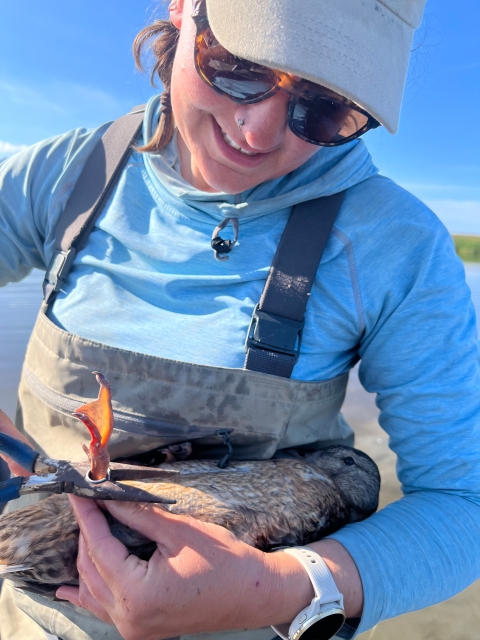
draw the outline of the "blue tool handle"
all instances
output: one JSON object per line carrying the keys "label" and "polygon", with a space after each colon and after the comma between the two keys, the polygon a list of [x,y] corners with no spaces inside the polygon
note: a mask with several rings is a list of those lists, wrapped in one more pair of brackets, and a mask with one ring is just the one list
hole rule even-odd
{"label": "blue tool handle", "polygon": [[5,503],[11,500],[16,499],[20,497],[20,490],[22,483],[24,479],[22,476],[18,476],[4,482],[0,483],[0,502]]}
{"label": "blue tool handle", "polygon": [[38,452],[34,450],[24,443],[3,433],[0,433],[0,452],[8,456],[28,471],[34,472],[35,462],[39,454]]}

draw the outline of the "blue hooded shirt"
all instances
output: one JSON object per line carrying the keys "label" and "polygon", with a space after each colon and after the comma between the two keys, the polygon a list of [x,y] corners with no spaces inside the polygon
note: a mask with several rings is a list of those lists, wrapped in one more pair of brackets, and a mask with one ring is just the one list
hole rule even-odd
{"label": "blue hooded shirt", "polygon": [[[160,155],[132,153],[115,189],[52,308],[51,319],[67,331],[109,345],[171,359],[221,367],[242,368],[244,359],[244,340],[254,306],[259,301],[273,257],[293,204],[349,189],[325,250],[308,305],[301,355],[292,377],[309,381],[325,380],[346,372],[360,359],[360,381],[369,392],[376,392],[382,426],[398,459],[397,470],[405,497],[365,521],[348,526],[332,536],[347,548],[359,568],[364,590],[364,611],[358,632],[364,632],[382,620],[434,604],[459,592],[480,576],[480,363],[474,312],[461,261],[457,257],[448,232],[426,205],[378,173],[362,140],[334,148],[322,148],[296,171],[237,195],[200,192],[181,178],[175,138]],[[34,267],[45,269],[52,255],[57,221],[93,146],[105,130],[105,126],[93,131],[78,130],[37,144],[0,164],[0,285],[23,278]],[[238,217],[240,224],[239,242],[224,262],[215,261],[210,245],[213,230],[224,217]],[[158,120],[158,97],[148,104],[143,137],[148,140]]]}

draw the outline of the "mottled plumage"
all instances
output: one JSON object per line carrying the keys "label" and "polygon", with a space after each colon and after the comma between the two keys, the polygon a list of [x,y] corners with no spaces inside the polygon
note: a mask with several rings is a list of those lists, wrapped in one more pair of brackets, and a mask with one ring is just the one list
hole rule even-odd
{"label": "mottled plumage", "polygon": [[[332,446],[303,457],[247,462],[232,461],[226,469],[219,469],[216,461],[184,461],[161,465],[181,470],[175,482],[141,483],[153,493],[175,499],[178,503],[167,507],[172,513],[189,515],[201,520],[224,526],[245,542],[264,551],[282,545],[302,545],[318,539],[349,523],[363,520],[377,509],[380,479],[376,464],[362,452],[346,447]],[[0,517],[0,574],[20,586],[53,595],[58,584],[75,583],[78,578],[75,564],[78,540],[78,527],[65,495],[55,495],[39,503]],[[107,515],[113,533],[136,555],[148,559],[156,545]]]}

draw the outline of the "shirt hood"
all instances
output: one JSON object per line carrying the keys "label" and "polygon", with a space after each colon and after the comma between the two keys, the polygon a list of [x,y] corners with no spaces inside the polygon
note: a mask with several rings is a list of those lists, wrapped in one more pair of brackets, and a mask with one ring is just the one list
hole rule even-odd
{"label": "shirt hood", "polygon": [[[297,169],[279,178],[259,184],[251,189],[238,194],[216,193],[205,192],[195,188],[181,177],[176,131],[172,140],[160,154],[143,154],[146,171],[153,185],[163,198],[173,206],[178,207],[179,199],[183,203],[182,212],[204,221],[206,216],[218,220],[226,218],[254,219],[295,205],[303,201],[334,194],[349,188],[379,173],[363,141],[359,139],[337,147],[322,147],[306,162]],[[160,115],[160,96],[155,96],[147,103],[143,129],[143,139],[148,142],[157,126]]]}

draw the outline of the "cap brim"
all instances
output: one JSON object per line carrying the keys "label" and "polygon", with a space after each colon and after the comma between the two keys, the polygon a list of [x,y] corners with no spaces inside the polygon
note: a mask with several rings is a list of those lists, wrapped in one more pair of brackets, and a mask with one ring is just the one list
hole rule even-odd
{"label": "cap brim", "polygon": [[394,134],[398,129],[399,117],[414,29],[383,5],[373,0],[331,0],[320,3],[314,0],[206,0],[208,19],[214,35],[223,46],[235,55],[263,65],[294,74],[329,88],[354,101]]}

